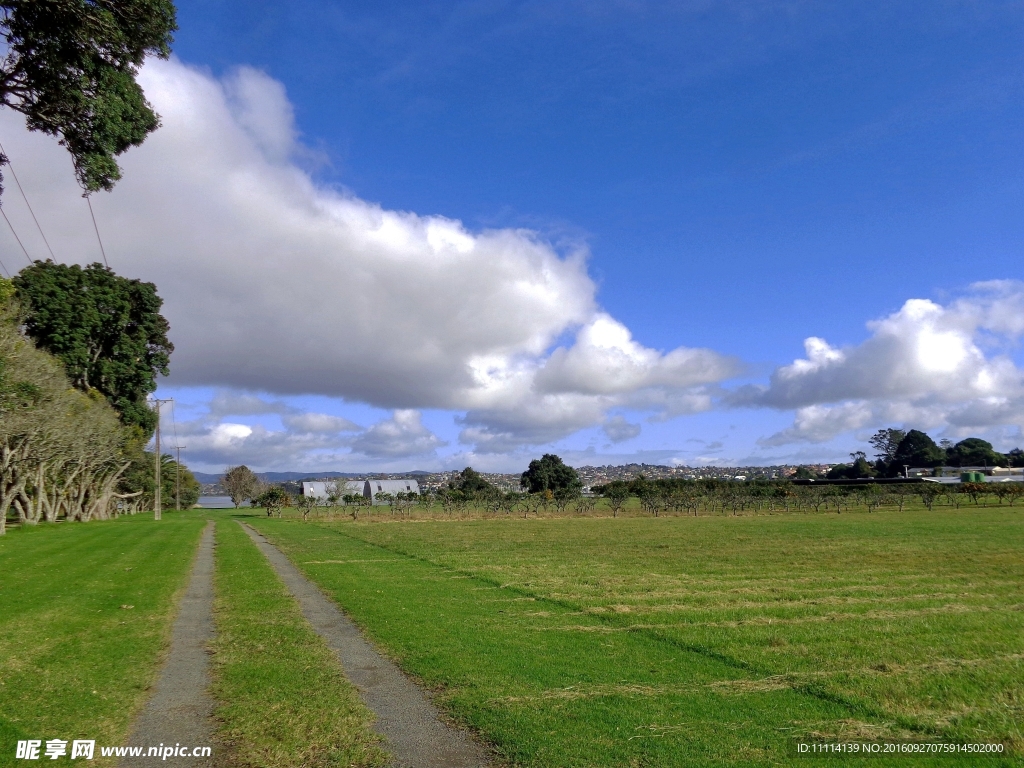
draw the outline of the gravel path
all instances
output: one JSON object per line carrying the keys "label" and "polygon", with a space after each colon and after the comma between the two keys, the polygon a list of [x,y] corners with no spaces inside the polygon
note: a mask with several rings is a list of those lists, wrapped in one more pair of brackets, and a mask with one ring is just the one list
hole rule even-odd
{"label": "gravel path", "polygon": [[[213,636],[212,610],[213,606],[214,530],[212,520],[203,531],[187,590],[182,600],[172,632],[170,652],[150,700],[137,718],[127,742],[128,746],[142,746],[144,755],[148,748],[157,746],[214,747],[212,721],[213,701],[207,690],[210,684],[209,662],[206,646]],[[124,757],[120,762],[121,766],[171,765],[177,768],[205,768],[215,766],[214,758],[199,758],[170,756],[165,759],[158,757]]]}
{"label": "gravel path", "polygon": [[395,664],[381,656],[363,636],[357,626],[349,619],[274,546],[248,525],[243,528],[265,555],[287,587],[299,603],[304,616],[338,656],[347,676],[357,687],[365,704],[376,714],[375,730],[384,736],[394,757],[393,768],[477,768],[490,765],[487,751],[473,740],[468,733],[445,724],[423,690],[405,676]]}

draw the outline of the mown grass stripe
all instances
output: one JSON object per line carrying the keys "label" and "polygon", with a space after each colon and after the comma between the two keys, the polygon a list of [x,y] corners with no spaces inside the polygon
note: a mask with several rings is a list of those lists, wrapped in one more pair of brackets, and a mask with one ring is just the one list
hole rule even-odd
{"label": "mown grass stripe", "polygon": [[[934,667],[928,661],[1011,658],[1023,651],[1024,632],[1024,520],[1004,510],[827,517],[723,519],[483,521],[401,524],[339,523],[346,536],[283,521],[272,529],[292,547],[294,560],[386,560],[405,556],[408,563],[307,565],[309,574],[334,588],[341,603],[352,606],[414,667],[458,688],[466,684],[489,686],[495,699],[535,696],[578,682],[564,670],[548,678],[531,671],[503,678],[455,656],[431,634],[454,631],[442,614],[460,614],[478,640],[516,659],[522,649],[494,638],[495,633],[524,634],[542,653],[596,654],[646,653],[644,643],[657,643],[670,658],[674,647],[646,634],[658,634],[676,646],[708,648],[762,671],[778,671],[791,680],[810,683],[814,693],[836,694],[901,721],[956,740],[995,739],[1024,752],[1023,665],[1012,663]],[[857,621],[766,622],[758,619],[780,597],[802,597],[801,592],[830,595],[852,588],[882,598]],[[658,602],[650,596],[683,587],[716,589],[717,597],[699,597],[694,622],[680,624],[654,606],[640,628],[631,607]],[[913,613],[892,611],[885,599],[908,587],[918,593],[950,590],[985,599],[986,610],[963,611],[934,604]],[[645,669],[623,669],[621,680],[606,677],[597,661],[579,664],[582,683],[627,683],[653,692],[689,682],[684,676],[650,676]],[[780,617],[827,618],[828,604],[782,611]],[[402,629],[404,610],[426,614],[421,637]],[[726,584],[750,595],[749,583],[757,584],[760,596],[738,609]],[[874,726],[833,723],[826,729],[844,734],[877,731]],[[471,607],[445,605],[433,595],[448,588]],[[596,632],[550,631],[565,623],[593,624]],[[723,665],[718,674],[722,679],[743,674]],[[390,607],[372,606],[375,590]],[[679,651],[677,659],[706,657]],[[460,638],[458,649],[474,649]],[[793,691],[806,702],[818,699]],[[552,658],[552,669],[565,660]]]}
{"label": "mown grass stripe", "polygon": [[345,676],[336,656],[302,616],[299,607],[264,557],[235,522],[219,521],[217,527],[215,618],[218,634],[213,646],[215,679],[214,687],[221,737],[229,753],[222,765],[250,768],[325,768],[329,766],[382,766],[388,761],[379,736],[371,732],[372,713],[360,702],[357,692]]}
{"label": "mown grass stripe", "polygon": [[[16,766],[15,747],[17,739],[95,739],[98,745],[124,745],[132,718],[146,701],[167,647],[178,598],[184,589],[205,519],[193,513],[169,514],[159,523],[142,516],[109,521],[45,524],[10,530],[0,541],[0,632],[4,650],[0,663],[0,766]],[[66,757],[47,765],[72,765]],[[97,755],[95,765],[113,764]]]}
{"label": "mown grass stripe", "polygon": [[[537,639],[516,632],[515,616],[501,620],[501,606],[475,601],[481,583],[421,559],[403,557],[398,563],[310,564],[313,560],[356,560],[379,548],[357,538],[334,536],[305,523],[251,520],[274,541],[407,669],[438,690],[439,701],[456,717],[483,732],[511,763],[529,766],[662,765],[757,765],[786,760],[789,733],[802,732],[799,723],[842,723],[850,719],[848,710],[786,689],[753,685],[758,690],[718,690],[706,685],[673,692],[653,686],[676,681],[699,683],[734,679],[736,671],[701,655],[685,654],[643,635],[625,636],[610,647],[595,637]],[[591,684],[610,684],[628,679],[650,687],[646,696],[634,692],[606,697],[533,699],[545,690]],[[507,611],[533,603],[509,601]],[[529,697],[518,703],[511,698],[524,694]]]}
{"label": "mown grass stripe", "polygon": [[[615,614],[585,614],[601,623],[630,634],[640,635],[675,648],[719,662],[735,670],[750,674],[754,678],[775,678],[780,676],[779,671],[757,666],[704,645],[689,643],[665,635],[649,627],[638,627],[627,623]],[[939,738],[948,738],[943,730],[871,705],[868,701],[860,700],[831,691],[819,684],[794,681],[788,688],[821,701],[844,707],[850,716],[868,717],[881,723],[895,723],[906,730],[923,734],[931,734]],[[572,612],[582,612],[582,606],[568,601],[553,598],[519,587],[503,584],[498,580],[469,571],[449,567],[416,554],[362,539],[336,528],[330,528],[332,532],[460,576],[491,586]]]}

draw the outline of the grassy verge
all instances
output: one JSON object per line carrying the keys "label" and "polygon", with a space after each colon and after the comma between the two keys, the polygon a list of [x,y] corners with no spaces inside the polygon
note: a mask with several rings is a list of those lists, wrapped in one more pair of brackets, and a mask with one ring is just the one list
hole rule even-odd
{"label": "grassy verge", "polygon": [[267,767],[382,766],[386,758],[377,736],[368,730],[373,715],[360,703],[356,691],[346,679],[336,657],[303,618],[298,607],[263,556],[234,521],[224,520],[217,522],[216,592],[215,697],[221,702],[216,712],[221,724],[220,736],[230,748],[226,765]]}
{"label": "grassy verge", "polygon": [[[510,760],[526,765],[633,765],[810,764],[791,757],[789,736],[818,734],[836,738],[910,737],[1004,742],[1021,749],[1024,688],[1024,521],[1008,511],[962,510],[930,513],[598,520],[489,521],[380,525],[253,520],[411,672],[438,689],[451,713],[484,732]],[[915,766],[963,762],[914,757]]]}
{"label": "grassy verge", "polygon": [[[0,766],[16,765],[15,748],[18,739],[96,739],[98,766],[100,745],[123,745],[133,716],[144,703],[168,639],[178,593],[184,588],[205,519],[196,513],[170,513],[159,523],[141,516],[106,522],[44,524],[11,531],[0,539],[0,633]],[[69,764],[65,758],[47,765]]]}

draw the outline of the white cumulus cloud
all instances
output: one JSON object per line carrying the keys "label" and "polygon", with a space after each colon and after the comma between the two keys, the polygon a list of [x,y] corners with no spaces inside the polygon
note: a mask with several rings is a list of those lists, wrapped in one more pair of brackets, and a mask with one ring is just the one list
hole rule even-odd
{"label": "white cumulus cloud", "polygon": [[846,431],[898,423],[950,429],[952,435],[1004,425],[1024,426],[1024,374],[1010,355],[1024,331],[1024,283],[1013,281],[991,281],[972,285],[966,295],[947,304],[921,299],[909,299],[897,312],[868,324],[871,336],[860,345],[838,348],[815,336],[805,341],[806,356],[774,371],[767,386],[747,386],[731,394],[732,404],[797,410],[793,426],[762,441],[766,446],[798,441],[822,442]]}
{"label": "white cumulus cloud", "polygon": [[354,450],[373,458],[405,457],[433,455],[436,449],[445,444],[422,424],[421,415],[418,411],[410,409],[395,410],[391,419],[384,420],[375,424],[354,440],[352,446]]}
{"label": "white cumulus cloud", "polygon": [[602,426],[602,430],[613,443],[623,442],[638,437],[641,433],[642,427],[638,424],[628,422],[623,415],[616,415],[605,422]]}
{"label": "white cumulus cloud", "polygon": [[[163,127],[123,157],[124,178],[112,192],[92,199],[112,267],[119,273],[157,283],[176,348],[172,363],[172,383],[287,395],[320,394],[395,410],[396,441],[412,436],[413,409],[438,408],[466,413],[462,439],[487,450],[552,440],[603,422],[610,407],[646,408],[664,416],[707,409],[711,403],[708,387],[738,372],[736,363],[708,350],[651,350],[634,341],[626,328],[598,308],[583,249],[562,254],[534,232],[516,229],[473,231],[452,218],[392,210],[315,181],[299,162],[308,153],[301,144],[284,86],[259,71],[242,68],[222,80],[175,60],[147,62],[140,79],[161,117]],[[65,152],[49,137],[27,133],[19,115],[0,109],[0,132],[59,259],[82,263],[99,260],[87,211],[73,182]],[[323,416],[301,417],[278,405],[252,402],[249,406],[280,413],[294,436],[344,432],[350,426]],[[27,214],[13,204],[9,189],[4,204],[35,258],[46,255]],[[358,439],[366,450],[389,456],[384,425]],[[17,253],[9,234],[0,232],[4,253]],[[550,351],[557,339],[575,335],[575,344]],[[420,435],[405,443],[425,450],[429,440]]]}

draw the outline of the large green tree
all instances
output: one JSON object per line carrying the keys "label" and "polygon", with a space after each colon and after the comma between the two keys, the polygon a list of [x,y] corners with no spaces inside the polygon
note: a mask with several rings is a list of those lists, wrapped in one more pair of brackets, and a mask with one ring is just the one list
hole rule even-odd
{"label": "large green tree", "polygon": [[1015,447],[1006,454],[1007,460],[1007,465],[1013,467],[1024,467],[1024,450]]}
{"label": "large green tree", "polygon": [[922,431],[912,429],[908,431],[897,447],[892,460],[889,465],[889,475],[894,476],[902,474],[904,466],[913,467],[929,467],[940,466],[945,462],[946,454],[944,450],[936,444],[932,438]]}
{"label": "large green tree", "polygon": [[959,467],[968,466],[1007,466],[1007,457],[994,451],[992,444],[979,438],[968,438],[957,443],[948,450],[948,460],[950,465]]}
{"label": "large green tree", "polygon": [[115,158],[129,148],[140,144],[160,123],[135,78],[146,56],[168,57],[175,24],[175,8],[171,0],[0,0],[0,35],[6,51],[0,62],[0,103],[25,115],[28,128],[58,137],[71,154],[79,184],[88,192],[111,188],[121,175]]}
{"label": "large green tree", "polygon": [[167,375],[172,345],[166,336],[170,326],[159,312],[162,303],[153,284],[121,277],[99,263],[83,267],[37,261],[14,278],[18,296],[25,311],[25,330],[39,347],[53,354],[62,361],[74,386],[86,392],[97,390],[105,396],[119,413],[125,424],[138,426],[147,437],[155,429],[156,415],[146,404],[146,397],[155,390],[157,374]]}
{"label": "large green tree", "polygon": [[521,475],[521,486],[531,493],[536,493],[549,490],[553,493],[560,491],[574,491],[582,488],[582,483],[575,469],[564,464],[561,458],[553,454],[544,454],[541,459],[531,461],[527,470]]}
{"label": "large green tree", "polygon": [[895,428],[885,428],[877,431],[868,441],[876,451],[875,456],[878,460],[886,464],[891,463],[894,459],[896,451],[900,443],[906,436],[906,431]]}
{"label": "large green tree", "polygon": [[457,480],[454,481],[453,487],[467,495],[486,495],[491,493],[497,489],[489,483],[475,470],[471,467],[466,467],[459,475]]}

